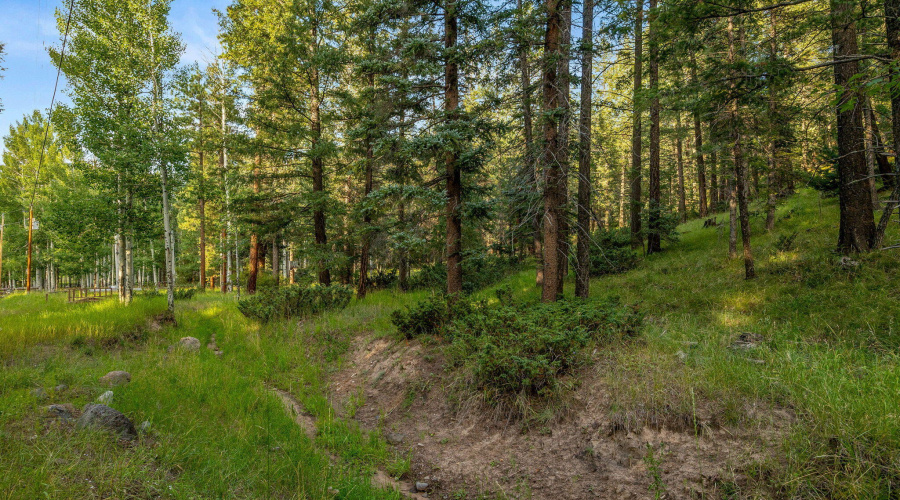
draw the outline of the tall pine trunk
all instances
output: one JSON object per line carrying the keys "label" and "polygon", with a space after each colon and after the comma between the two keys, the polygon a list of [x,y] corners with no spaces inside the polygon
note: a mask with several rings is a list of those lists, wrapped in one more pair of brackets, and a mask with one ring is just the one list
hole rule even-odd
{"label": "tall pine trunk", "polygon": [[632,167],[630,179],[630,228],[632,248],[643,248],[643,240],[641,223],[642,193],[642,175],[641,168],[642,146],[642,126],[641,122],[642,102],[642,50],[643,28],[643,0],[636,0],[636,11],[634,33],[634,74],[633,97],[632,138],[632,156],[631,161]]}
{"label": "tall pine trunk", "polygon": [[590,237],[591,215],[591,115],[592,93],[592,61],[593,53],[592,46],[593,0],[584,0],[581,47],[582,53],[582,63],[579,122],[579,160],[577,226],[577,260],[575,296],[585,298],[589,297],[590,275]]}
{"label": "tall pine trunk", "polygon": [[[707,193],[707,188],[706,169],[703,152],[703,140],[701,123],[699,110],[696,109],[692,112],[694,135],[695,158],[697,169],[697,177],[699,196],[699,211],[700,217],[706,217],[709,212]],[[698,85],[696,60],[692,50],[690,58],[690,67],[692,84]]]}
{"label": "tall pine trunk", "polygon": [[[318,69],[314,68],[311,71],[311,92],[309,108],[311,133],[312,167],[313,191],[317,196],[313,213],[314,231],[315,242],[319,252],[327,252],[328,240],[326,230],[326,220],[323,196],[325,192],[324,183],[324,161],[318,147],[322,138],[321,105],[319,74]],[[321,284],[327,286],[331,284],[330,270],[327,265],[325,259],[321,259],[318,264],[319,269],[318,280]]]}
{"label": "tall pine trunk", "polygon": [[[736,194],[739,213],[739,218],[745,268],[745,279],[755,278],[755,268],[750,241],[749,208],[749,192],[747,181],[746,165],[743,153],[743,147],[741,134],[739,126],[740,112],[738,99],[736,95],[736,82],[739,75],[736,69],[733,69],[730,87],[731,93],[729,107],[729,119],[731,135],[735,185],[733,196]],[[729,62],[734,68],[737,62],[736,48],[733,17],[728,17],[728,54]]]}
{"label": "tall pine trunk", "polygon": [[[360,299],[365,297],[367,293],[369,261],[370,257],[371,235],[370,228],[372,220],[370,210],[366,208],[363,217],[363,230],[362,245],[360,253],[360,276],[357,291],[357,295]],[[365,199],[369,196],[373,188],[374,176],[373,172],[374,166],[374,157],[371,133],[371,128],[367,125],[366,135],[364,140],[365,154],[364,190],[363,197]],[[374,73],[368,73],[367,78],[370,96],[374,96]]]}
{"label": "tall pine trunk", "polygon": [[[529,39],[523,38],[519,43],[519,49],[520,82],[522,93],[522,105],[524,146],[523,163],[526,170],[530,189],[536,194],[539,190],[538,166],[535,160],[535,150],[533,136],[532,98],[531,73],[528,59]],[[542,285],[543,279],[543,271],[541,229],[541,210],[535,209],[530,221],[533,233],[533,244],[532,251],[537,260],[536,267],[536,285]],[[517,0],[517,9],[522,9],[522,0]]]}
{"label": "tall pine trunk", "polygon": [[566,1],[560,4],[562,17],[561,32],[561,42],[558,75],[561,97],[562,116],[559,125],[561,176],[559,187],[560,206],[558,211],[559,215],[559,229],[557,275],[557,293],[562,296],[564,284],[569,270],[570,231],[569,210],[569,196],[568,181],[570,169],[569,142],[571,111],[570,61],[571,45],[572,10],[570,1]]}
{"label": "tall pine trunk", "polygon": [[[462,244],[461,201],[462,197],[461,174],[458,162],[458,154],[453,145],[445,154],[446,183],[447,195],[446,212],[447,294],[452,295],[462,292]],[[445,57],[445,91],[444,108],[447,120],[451,122],[458,120],[459,96],[458,65],[456,61],[457,29],[457,7],[456,0],[446,0],[444,27]]]}
{"label": "tall pine trunk", "polygon": [[561,53],[562,30],[563,20],[560,8],[561,0],[546,0],[546,28],[544,42],[543,81],[543,110],[546,117],[543,126],[543,145],[541,159],[544,178],[543,254],[544,268],[544,278],[542,288],[542,302],[555,302],[558,296],[559,278],[560,222],[561,194],[560,185],[563,180],[561,158],[563,153],[559,136],[559,114],[557,110],[562,107],[563,96],[558,72]]}
{"label": "tall pine trunk", "polygon": [[838,94],[837,103],[837,126],[840,221],[839,227],[838,250],[843,253],[864,252],[872,248],[876,239],[876,231],[871,193],[866,182],[867,172],[862,114],[863,99],[853,86],[858,84],[852,80],[859,74],[859,61],[855,58],[858,54],[854,3],[847,0],[831,0],[832,44],[834,48],[834,76]]}
{"label": "tall pine trunk", "polygon": [[900,74],[896,70],[897,65],[900,65],[900,0],[884,0],[884,11],[885,9],[887,43],[895,70],[891,72],[891,81],[892,85],[890,95],[892,122],[892,129],[894,156],[894,164],[892,174],[893,190],[879,220],[872,248],[881,248],[886,229],[894,210],[900,205],[900,163],[900,84]]}
{"label": "tall pine trunk", "polygon": [[686,222],[687,218],[684,165],[683,154],[681,112],[676,109],[676,158],[678,201],[678,208],[681,222]]}
{"label": "tall pine trunk", "polygon": [[200,231],[200,245],[199,243],[200,265],[199,276],[201,289],[207,289],[206,276],[207,263],[206,256],[206,225],[205,206],[206,202],[205,197],[205,155],[203,141],[203,102],[202,98],[198,100],[198,111],[199,121],[198,125],[199,147],[199,153],[198,151],[200,173],[199,178],[198,202]]}
{"label": "tall pine trunk", "polygon": [[649,83],[651,95],[650,114],[649,173],[648,202],[648,220],[647,253],[651,254],[661,252],[661,232],[660,228],[661,210],[660,155],[660,103],[658,94],[659,76],[659,50],[656,38],[657,0],[650,0],[648,22],[649,26],[648,37],[650,57],[649,78]]}
{"label": "tall pine trunk", "polygon": [[[260,268],[259,262],[260,246],[259,240],[256,228],[254,228],[250,236],[249,247],[249,270],[247,282],[247,294],[256,294],[258,276]],[[253,177],[253,191],[256,196],[260,191],[260,169],[262,158],[261,154],[257,153],[255,160],[252,177]]]}

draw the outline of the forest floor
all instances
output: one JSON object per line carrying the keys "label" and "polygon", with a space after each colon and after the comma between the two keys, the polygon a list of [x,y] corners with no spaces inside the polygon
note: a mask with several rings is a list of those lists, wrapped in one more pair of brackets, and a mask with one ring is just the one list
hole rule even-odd
{"label": "forest floor", "polygon": [[[647,315],[638,339],[591,351],[591,362],[565,381],[566,396],[522,420],[510,419],[468,383],[464,372],[448,369],[441,339],[401,340],[390,321],[390,312],[424,298],[426,293],[376,292],[342,310],[304,321],[280,321],[261,326],[239,315],[231,298],[208,293],[178,304],[177,327],[153,320],[166,307],[162,298],[139,297],[129,309],[110,301],[68,306],[64,296],[15,295],[0,300],[0,497],[19,498],[403,498],[392,478],[428,483],[430,498],[893,498],[900,489],[900,338],[893,320],[900,316],[898,255],[891,250],[848,259],[832,253],[837,230],[837,201],[805,190],[780,205],[775,232],[762,232],[763,211],[752,220],[758,279],[744,282],[742,261],[727,258],[727,227],[705,228],[699,219],[680,226],[681,239],[627,273],[592,280],[592,300],[618,296],[626,304],[637,304]],[[76,412],[108,389],[97,380],[111,370],[128,370],[132,382],[115,388],[111,405],[145,427],[136,441],[116,441],[101,433],[86,433],[46,416],[47,404],[72,404]],[[533,271],[523,271],[504,281],[519,299],[537,299]],[[206,345],[214,338],[221,355],[206,347],[195,353],[168,349],[188,334]],[[477,295],[495,301],[492,288]],[[887,241],[900,238],[893,228]]]}

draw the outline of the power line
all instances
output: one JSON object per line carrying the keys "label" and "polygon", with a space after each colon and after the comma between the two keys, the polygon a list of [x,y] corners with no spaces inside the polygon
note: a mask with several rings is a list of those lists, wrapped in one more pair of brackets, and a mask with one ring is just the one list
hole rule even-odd
{"label": "power line", "polygon": [[66,46],[67,42],[73,9],[74,0],[70,0],[64,37],[62,44],[60,59],[50,106],[48,110],[44,136],[42,144],[41,153],[33,187],[33,191],[30,203],[30,208],[33,208],[34,201],[39,181],[39,175],[42,168],[49,132],[50,121],[54,105],[61,73],[61,69],[64,63]]}
{"label": "power line", "polygon": [[28,239],[27,255],[26,284],[26,293],[30,292],[31,284],[32,239],[34,224],[33,209],[36,192],[39,182],[39,178],[43,163],[46,149],[46,145],[49,134],[50,122],[57,92],[62,67],[64,63],[66,46],[73,10],[74,0],[70,0],[65,30],[60,55],[60,59],[50,106],[48,110],[39,163],[36,170],[34,183],[29,208]]}

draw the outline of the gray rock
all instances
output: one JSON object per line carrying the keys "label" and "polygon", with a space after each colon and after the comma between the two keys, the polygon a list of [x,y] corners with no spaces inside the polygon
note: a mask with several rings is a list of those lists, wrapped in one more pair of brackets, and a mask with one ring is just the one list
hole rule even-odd
{"label": "gray rock", "polygon": [[125,415],[114,409],[102,404],[87,404],[83,412],[76,422],[76,429],[98,429],[110,431],[125,439],[133,439],[138,436],[133,423]]}
{"label": "gray rock", "polygon": [[74,409],[71,405],[65,404],[62,405],[58,404],[54,404],[46,407],[47,416],[50,418],[55,418],[67,423],[75,420],[74,415]]}
{"label": "gray rock", "polygon": [[200,350],[201,346],[199,339],[192,337],[182,337],[179,341],[175,347],[190,352],[196,352]]}
{"label": "gray rock", "polygon": [[144,420],[137,429],[143,434],[149,433],[152,427],[151,422]]}
{"label": "gray rock", "polygon": [[30,393],[33,397],[41,401],[48,399],[49,397],[45,391],[44,389],[39,387],[31,390]]}
{"label": "gray rock", "polygon": [[98,397],[98,401],[102,404],[106,404],[107,405],[111,403],[113,399],[113,395],[114,396],[112,391],[106,391]]}
{"label": "gray rock", "polygon": [[386,433],[384,436],[387,442],[392,445],[398,445],[402,443],[405,437],[403,434],[397,433]]}
{"label": "gray rock", "polygon": [[109,387],[114,387],[128,384],[131,380],[131,374],[125,371],[118,370],[112,371],[99,378],[100,383]]}
{"label": "gray rock", "polygon": [[58,384],[54,389],[55,392],[62,392],[68,389],[68,386],[65,384]]}
{"label": "gray rock", "polygon": [[417,491],[422,492],[426,491],[430,487],[429,483],[419,481],[415,483],[415,487]]}

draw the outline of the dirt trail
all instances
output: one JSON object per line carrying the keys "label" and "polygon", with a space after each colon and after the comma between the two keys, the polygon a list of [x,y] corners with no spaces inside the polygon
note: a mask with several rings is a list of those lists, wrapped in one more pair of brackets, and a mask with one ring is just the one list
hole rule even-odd
{"label": "dirt trail", "polygon": [[[276,388],[270,388],[279,398],[285,408],[293,417],[295,422],[312,441],[316,436],[316,419],[305,411],[301,403],[289,392]],[[417,492],[414,483],[405,481],[400,481],[393,478],[381,469],[377,469],[371,480],[371,484],[377,488],[397,490],[406,498],[420,500],[427,500],[428,497]],[[330,455],[331,461],[338,461],[337,457]]]}
{"label": "dirt trail", "polygon": [[525,430],[518,423],[497,417],[496,412],[475,397],[466,397],[465,380],[455,380],[445,369],[439,350],[414,342],[397,342],[386,339],[361,339],[349,354],[346,368],[334,375],[331,385],[332,403],[338,413],[352,405],[354,417],[367,429],[381,429],[391,443],[411,455],[413,478],[428,477],[434,489],[429,496],[440,499],[465,492],[465,498],[491,497],[563,500],[653,498],[658,491],[665,498],[717,498],[731,490],[745,491],[750,481],[744,471],[756,461],[771,458],[780,435],[792,416],[769,408],[746,408],[755,423],[736,428],[720,425],[715,412],[699,406],[693,416],[675,415],[660,420],[658,414],[635,412],[623,416],[614,411],[611,395],[617,389],[605,383],[601,365],[580,374],[580,385],[574,389],[567,417]]}

